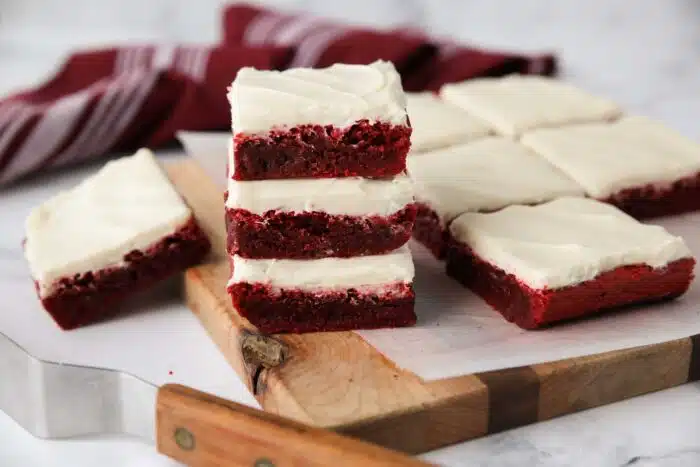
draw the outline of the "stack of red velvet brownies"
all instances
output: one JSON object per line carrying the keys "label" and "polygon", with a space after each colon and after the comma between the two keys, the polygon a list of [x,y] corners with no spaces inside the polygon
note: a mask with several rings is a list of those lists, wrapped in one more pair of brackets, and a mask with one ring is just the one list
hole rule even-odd
{"label": "stack of red velvet brownies", "polygon": [[416,215],[412,184],[405,172],[411,132],[399,75],[390,63],[380,61],[369,65],[337,65],[324,69],[290,69],[282,72],[242,69],[229,89],[234,137],[229,151],[226,220],[231,273],[228,287],[235,309],[263,332],[299,332],[362,329],[415,324],[413,283],[414,267],[408,245]]}

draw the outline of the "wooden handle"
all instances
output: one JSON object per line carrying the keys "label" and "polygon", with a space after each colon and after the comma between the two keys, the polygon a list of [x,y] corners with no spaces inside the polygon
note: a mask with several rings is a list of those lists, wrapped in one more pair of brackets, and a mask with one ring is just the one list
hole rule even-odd
{"label": "wooden handle", "polygon": [[176,460],[195,467],[221,466],[242,467],[325,467],[331,465],[335,467],[412,466],[425,466],[430,465],[400,453],[325,430],[311,427],[268,413],[254,409],[179,385],[166,385],[159,389],[157,408],[157,447],[160,452]]}

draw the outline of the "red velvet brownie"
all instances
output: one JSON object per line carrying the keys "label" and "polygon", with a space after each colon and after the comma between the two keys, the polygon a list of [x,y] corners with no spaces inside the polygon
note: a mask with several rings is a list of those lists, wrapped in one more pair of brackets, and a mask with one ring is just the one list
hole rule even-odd
{"label": "red velvet brownie", "polygon": [[564,197],[538,206],[512,206],[492,214],[466,213],[455,219],[450,226],[450,237],[447,258],[447,273],[469,288],[510,321],[525,329],[533,329],[623,306],[673,299],[683,294],[692,282],[695,261],[682,238],[674,236],[661,227],[642,224],[611,205],[585,198]]}
{"label": "red velvet brownie", "polygon": [[309,259],[327,257],[349,257],[381,254],[397,249],[410,239],[416,214],[416,207],[411,204],[388,216],[372,215],[354,216],[329,214],[325,212],[315,211],[302,213],[294,212],[269,211],[262,215],[241,209],[227,210],[226,217],[228,248],[230,253],[249,258],[282,258]]}
{"label": "red velvet brownie", "polygon": [[551,200],[561,196],[583,196],[583,189],[560,171],[521,145],[507,138],[499,137],[489,137],[480,140],[411,156],[407,162],[409,174],[415,183],[415,193],[418,209],[414,230],[414,237],[427,247],[437,258],[443,258],[446,250],[447,229],[450,222],[461,213],[494,211],[512,204],[535,204]]}
{"label": "red velvet brownie", "polygon": [[617,119],[622,113],[620,107],[612,101],[593,95],[559,80],[540,76],[512,75],[506,77],[473,79],[459,83],[447,84],[441,88],[440,95],[445,101],[460,107],[473,116],[480,119],[496,129],[497,133],[505,136],[516,137],[527,131],[542,128],[560,127],[585,122],[602,122]]}
{"label": "red velvet brownie", "polygon": [[230,171],[231,178],[238,181],[301,178],[370,177],[387,177],[400,174],[405,170],[405,161],[410,145],[411,128],[406,113],[406,103],[399,76],[391,62],[378,61],[368,65],[353,65],[339,64],[323,69],[294,68],[283,71],[267,71],[245,68],[239,71],[229,90],[228,96],[232,109],[233,149],[233,166]]}
{"label": "red velvet brownie", "polygon": [[416,214],[412,182],[405,174],[387,179],[368,179],[357,177],[309,179],[239,181],[229,179],[226,197],[226,222],[229,253],[248,258],[264,259],[269,258],[307,259],[327,257],[345,257],[382,254],[397,249],[410,239]]}
{"label": "red velvet brownie", "polygon": [[232,273],[228,286],[235,309],[264,333],[331,331],[406,326],[415,324],[413,281],[414,269],[411,255],[407,245],[399,249],[384,255],[349,258],[327,258],[311,260],[249,259],[234,255],[230,256]]}
{"label": "red velvet brownie", "polygon": [[686,139],[676,132],[647,118],[634,116],[625,118],[613,123],[579,125],[556,129],[540,130],[525,134],[521,141],[583,186],[588,196],[611,203],[638,219],[643,219],[692,211],[700,209],[700,144]]}
{"label": "red velvet brownie", "polygon": [[60,193],[32,211],[26,222],[25,254],[42,304],[60,327],[67,330],[93,323],[115,313],[118,305],[127,297],[201,261],[210,249],[209,240],[197,224],[190,210],[170,183],[149,150],[140,150],[135,155],[110,162],[97,173],[70,190]]}
{"label": "red velvet brownie", "polygon": [[442,100],[432,92],[423,92],[419,93],[406,93],[408,115],[412,126],[411,143],[411,156],[421,153],[479,139],[493,134],[493,130],[486,124],[458,107]]}

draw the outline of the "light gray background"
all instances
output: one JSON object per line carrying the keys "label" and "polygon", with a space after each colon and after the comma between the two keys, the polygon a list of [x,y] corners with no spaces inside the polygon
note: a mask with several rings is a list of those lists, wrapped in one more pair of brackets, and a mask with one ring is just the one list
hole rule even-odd
{"label": "light gray background", "polygon": [[[383,26],[407,23],[422,26],[437,36],[448,36],[475,44],[525,51],[556,50],[562,58],[563,78],[592,91],[615,99],[630,110],[657,118],[692,138],[700,141],[700,2],[691,0],[600,0],[576,1],[526,0],[358,0],[348,1],[316,0],[280,0],[263,2],[285,8],[298,8],[349,21]],[[431,460],[451,465],[506,466],[700,466],[700,385],[690,385],[460,445],[428,455]],[[219,9],[225,2],[217,0],[0,0],[0,89],[2,93],[43,81],[72,48],[129,42],[210,43],[219,38]],[[4,467],[40,465],[107,466],[162,466],[171,464],[140,443],[121,439],[50,442],[34,440],[0,413],[0,464]]]}

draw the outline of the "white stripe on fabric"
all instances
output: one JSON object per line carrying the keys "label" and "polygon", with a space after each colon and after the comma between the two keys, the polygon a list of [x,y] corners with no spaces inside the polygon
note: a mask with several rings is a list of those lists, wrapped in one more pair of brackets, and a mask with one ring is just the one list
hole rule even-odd
{"label": "white stripe on fabric", "polygon": [[151,63],[153,68],[161,70],[165,70],[172,67],[175,56],[176,48],[173,46],[158,46],[153,54]]}
{"label": "white stripe on fabric", "polygon": [[117,58],[117,62],[115,67],[114,74],[116,76],[123,74],[125,71],[129,70],[132,57],[135,51],[133,47],[126,47],[119,50]]}
{"label": "white stripe on fabric", "polygon": [[96,149],[96,153],[101,153],[110,149],[116,142],[126,128],[134,119],[137,116],[145,101],[155,86],[159,72],[147,72],[136,75],[138,84],[135,88],[135,95],[129,101],[128,105],[124,111],[120,113],[119,118],[114,125],[110,125],[111,132],[106,139],[106,141],[102,141]]}
{"label": "white stripe on fabric", "polygon": [[273,31],[282,23],[286,21],[291,17],[274,13],[270,13],[268,14],[263,14],[253,20],[246,29],[243,36],[243,43],[247,45],[256,46],[264,45],[270,41]]}
{"label": "white stripe on fabric", "polygon": [[101,146],[102,142],[109,137],[113,120],[118,117],[124,107],[128,105],[134,98],[139,85],[140,73],[138,72],[124,73],[112,89],[112,86],[105,94],[100,104],[106,104],[99,109],[99,118],[91,119],[91,125],[80,135],[81,139],[76,148],[75,153],[71,156],[78,160],[82,160],[100,152],[95,149]]}
{"label": "white stripe on fabric", "polygon": [[526,71],[531,74],[542,74],[546,71],[547,67],[547,60],[542,57],[538,57],[533,59],[528,63]]}
{"label": "white stripe on fabric", "polygon": [[184,75],[188,77],[188,71],[192,57],[192,52],[190,48],[185,47],[181,47],[177,49],[174,67],[175,71]]}
{"label": "white stripe on fabric", "polygon": [[205,80],[211,49],[203,47],[199,50],[193,67],[192,74],[192,78],[197,82],[202,82]]}
{"label": "white stripe on fabric", "polygon": [[0,134],[12,121],[12,120],[24,106],[24,103],[11,102],[3,106],[0,106]]}
{"label": "white stripe on fabric", "polygon": [[138,58],[138,57],[140,53],[140,48],[136,47],[132,49],[132,53],[129,55],[129,59],[126,63],[125,70],[123,71],[130,71],[137,68]]}
{"label": "white stripe on fabric", "polygon": [[289,67],[312,67],[317,65],[320,58],[327,48],[342,35],[346,33],[349,29],[338,26],[332,26],[328,29],[323,29],[318,32],[311,35],[299,43],[295,56]]}
{"label": "white stripe on fabric", "polygon": [[64,140],[77,121],[82,115],[95,91],[89,88],[74,94],[64,97],[51,104],[43,113],[43,115],[28,137],[23,143],[13,157],[13,162],[6,167],[4,177],[10,179],[14,178],[40,167]]}
{"label": "white stripe on fabric", "polygon": [[187,50],[186,60],[184,61],[182,69],[182,73],[186,76],[191,78],[193,74],[193,71],[196,66],[196,63],[199,52],[198,48],[189,47],[185,50]]}
{"label": "white stripe on fabric", "polygon": [[461,47],[456,44],[453,43],[449,44],[445,44],[439,47],[438,52],[439,57],[444,60],[455,55],[460,51]]}
{"label": "white stripe on fabric", "polygon": [[51,162],[51,166],[57,166],[78,158],[88,143],[88,139],[94,137],[94,128],[102,123],[105,115],[111,107],[112,101],[121,98],[124,74],[111,81],[100,81],[91,87],[94,92],[104,92],[88,118],[84,123],[72,142]]}
{"label": "white stripe on fabric", "polygon": [[27,122],[34,116],[36,109],[32,106],[29,106],[22,108],[5,130],[0,136],[0,160],[3,154],[17,135],[24,127]]}
{"label": "white stripe on fabric", "polygon": [[124,58],[128,51],[128,49],[124,48],[126,49],[119,49],[118,48],[113,71],[114,76],[115,75],[119,75],[122,71]]}
{"label": "white stripe on fabric", "polygon": [[182,58],[182,56],[181,47],[177,47],[173,50],[173,54],[171,62],[171,69],[172,71],[179,72],[179,64]]}
{"label": "white stripe on fabric", "polygon": [[139,69],[145,69],[150,67],[150,58],[151,52],[153,48],[151,47],[141,47],[138,52],[136,63],[136,67]]}
{"label": "white stripe on fabric", "polygon": [[311,16],[302,16],[294,19],[290,21],[277,31],[271,38],[270,42],[279,45],[294,45],[300,42],[320,28],[325,28],[330,26],[317,17]]}
{"label": "white stripe on fabric", "polygon": [[126,49],[127,52],[123,61],[122,62],[122,67],[120,71],[122,73],[130,71],[137,69],[141,67],[142,61],[145,61],[147,55],[148,47],[138,46],[136,47],[130,47]]}

